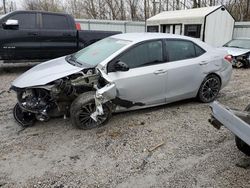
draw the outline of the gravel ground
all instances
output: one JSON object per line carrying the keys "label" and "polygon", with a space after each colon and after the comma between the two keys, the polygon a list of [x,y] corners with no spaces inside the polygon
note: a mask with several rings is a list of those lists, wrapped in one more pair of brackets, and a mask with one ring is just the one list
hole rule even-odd
{"label": "gravel ground", "polygon": [[[6,92],[12,81],[25,70],[18,68],[14,70],[0,72],[0,175],[0,187],[52,187],[56,188],[71,187],[250,187],[250,159],[236,149],[233,135],[224,128],[218,131],[209,124],[210,110],[208,104],[202,104],[193,100],[189,100],[149,109],[117,114],[113,116],[106,126],[101,128],[87,131],[79,130],[73,127],[68,119],[53,119],[46,123],[38,123],[34,126],[23,130],[17,125],[12,116],[12,109],[16,101],[15,94]],[[233,76],[229,85],[221,91],[218,100],[224,104],[232,107],[242,109],[249,103],[250,94],[249,70],[234,70]],[[165,143],[151,152],[147,151],[161,143]]]}

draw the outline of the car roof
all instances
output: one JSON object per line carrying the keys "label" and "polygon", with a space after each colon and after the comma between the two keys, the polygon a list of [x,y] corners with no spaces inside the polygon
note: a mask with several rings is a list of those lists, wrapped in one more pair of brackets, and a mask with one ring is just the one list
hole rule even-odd
{"label": "car roof", "polygon": [[149,40],[158,39],[162,39],[166,38],[167,40],[168,38],[183,39],[192,40],[193,42],[193,38],[180,35],[171,34],[161,33],[123,33],[125,34],[121,34],[110,36],[113,38],[124,40],[128,40],[133,42],[137,42]]}

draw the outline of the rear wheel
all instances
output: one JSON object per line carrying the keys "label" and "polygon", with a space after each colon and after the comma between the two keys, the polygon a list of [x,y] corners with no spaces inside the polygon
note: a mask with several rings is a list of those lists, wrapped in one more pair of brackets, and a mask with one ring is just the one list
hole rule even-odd
{"label": "rear wheel", "polygon": [[95,92],[91,91],[92,92],[87,92],[80,95],[75,99],[71,105],[70,112],[71,120],[73,125],[81,129],[87,130],[99,127],[103,125],[107,122],[111,115],[111,111],[107,104],[103,104],[103,108],[104,114],[102,115],[98,115],[97,117],[97,121],[94,120],[91,116],[92,113],[96,111],[95,99],[94,98]]}
{"label": "rear wheel", "polygon": [[198,97],[201,102],[208,103],[214,101],[218,94],[220,90],[221,84],[220,78],[218,76],[214,75],[208,75],[203,81],[198,92]]}
{"label": "rear wheel", "polygon": [[36,117],[35,114],[25,111],[20,107],[18,103],[14,106],[13,113],[13,115],[15,119],[19,124],[20,125],[23,127],[28,127],[34,125],[35,121],[36,121]]}

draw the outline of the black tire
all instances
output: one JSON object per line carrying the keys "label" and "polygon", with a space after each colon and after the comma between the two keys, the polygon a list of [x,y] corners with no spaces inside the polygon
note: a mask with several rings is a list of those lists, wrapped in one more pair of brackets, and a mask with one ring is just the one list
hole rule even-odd
{"label": "black tire", "polygon": [[18,103],[14,106],[13,111],[13,115],[15,119],[20,126],[25,127],[33,126],[36,120],[36,118],[35,114],[22,110],[22,109],[19,105]]}
{"label": "black tire", "polygon": [[220,79],[217,75],[211,74],[213,75],[208,75],[203,81],[198,92],[198,96],[197,94],[199,100],[204,103],[208,103],[214,101],[217,96],[219,92],[221,87],[221,83]]}
{"label": "black tire", "polygon": [[235,142],[238,149],[245,154],[245,155],[250,156],[250,146],[244,142],[244,141],[239,138],[240,137],[235,136]]}
{"label": "black tire", "polygon": [[94,97],[95,93],[95,91],[90,91],[84,93],[80,95],[75,99],[71,105],[70,111],[71,121],[73,125],[81,129],[87,130],[99,127],[104,125],[108,120],[111,116],[111,110],[107,104],[103,104],[104,115],[98,116],[97,118],[97,122],[93,120],[90,116],[96,109],[95,101]]}

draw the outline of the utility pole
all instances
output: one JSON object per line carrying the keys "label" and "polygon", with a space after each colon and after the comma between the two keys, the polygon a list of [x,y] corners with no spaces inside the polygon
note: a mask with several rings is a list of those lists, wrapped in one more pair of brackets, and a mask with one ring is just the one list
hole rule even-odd
{"label": "utility pole", "polygon": [[6,14],[6,0],[3,0],[3,4],[4,14]]}

